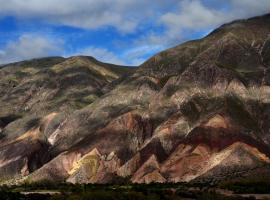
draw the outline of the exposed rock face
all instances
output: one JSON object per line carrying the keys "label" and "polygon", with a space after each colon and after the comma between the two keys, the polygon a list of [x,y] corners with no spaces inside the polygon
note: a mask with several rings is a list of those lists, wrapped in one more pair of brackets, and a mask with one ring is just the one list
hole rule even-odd
{"label": "exposed rock face", "polygon": [[162,176],[159,171],[160,171],[160,166],[155,155],[152,155],[136,172],[133,176],[132,181],[138,183],[142,183],[161,182],[166,182],[166,179],[163,177]]}
{"label": "exposed rock face", "polygon": [[[0,175],[3,180],[25,177],[28,181],[59,180],[75,183],[103,183],[114,181],[118,176],[127,178],[136,183],[196,181],[220,181],[238,176],[249,178],[262,171],[266,180],[270,178],[270,56],[270,14],[246,20],[236,21],[222,26],[201,40],[191,41],[165,51],[151,58],[131,73],[125,68],[108,65],[86,57],[74,57],[69,59],[51,58],[43,64],[44,60],[37,60],[33,63],[12,64],[0,69],[0,91],[4,94],[0,99],[1,106],[0,113]],[[31,74],[32,78],[27,78],[23,73]]]}

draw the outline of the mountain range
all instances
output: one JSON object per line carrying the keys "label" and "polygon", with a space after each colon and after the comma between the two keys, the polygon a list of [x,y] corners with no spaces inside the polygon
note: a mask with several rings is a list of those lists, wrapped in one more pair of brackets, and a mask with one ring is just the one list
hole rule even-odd
{"label": "mountain range", "polygon": [[121,178],[135,183],[168,182],[208,182],[212,183],[231,180],[270,180],[270,14],[243,20],[238,20],[221,26],[202,39],[187,42],[159,53],[138,67],[119,66],[101,62],[92,57],[76,56],[68,58],[56,57],[44,58],[2,65],[0,71],[0,183],[13,183],[46,181],[64,181],[74,183],[108,183]]}

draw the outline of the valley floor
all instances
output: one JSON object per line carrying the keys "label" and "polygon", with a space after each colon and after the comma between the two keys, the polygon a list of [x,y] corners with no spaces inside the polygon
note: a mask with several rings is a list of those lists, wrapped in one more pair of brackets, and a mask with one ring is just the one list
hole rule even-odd
{"label": "valley floor", "polygon": [[[27,199],[31,200],[35,199],[42,200],[93,200],[115,200],[113,199],[122,200],[142,200],[140,199],[149,200],[176,200],[203,199],[201,200],[218,199],[226,200],[233,199],[237,200],[252,199],[270,199],[270,194],[267,193],[269,185],[257,185],[257,187],[253,187],[245,186],[245,192],[241,189],[241,185],[233,184],[229,186],[222,185],[223,189],[218,186],[207,186],[207,184],[152,184],[109,184],[105,185],[89,184],[88,185],[57,183],[41,183],[37,184],[26,184],[19,186],[2,186],[0,189],[0,200]],[[261,194],[255,194],[260,191]],[[227,188],[233,189],[231,191]],[[255,188],[260,188],[259,190]]]}

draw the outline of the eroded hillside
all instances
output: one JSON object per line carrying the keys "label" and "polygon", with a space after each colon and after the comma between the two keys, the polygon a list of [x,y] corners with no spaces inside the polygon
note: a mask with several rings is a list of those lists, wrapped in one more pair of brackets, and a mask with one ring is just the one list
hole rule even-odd
{"label": "eroded hillside", "polygon": [[[260,17],[237,21],[224,25],[202,39],[188,42],[160,53],[144,63],[136,71],[131,72],[126,68],[115,68],[84,57],[74,57],[69,59],[53,58],[49,67],[38,64],[39,68],[9,65],[1,69],[1,99],[2,133],[0,157],[0,175],[3,181],[22,178],[29,181],[56,180],[83,183],[107,183],[119,176],[128,177],[131,181],[141,183],[162,182],[199,181],[213,182],[240,177],[269,179],[270,169],[270,45],[270,14]],[[34,73],[33,78],[19,78],[24,75],[16,76],[18,67],[22,73]],[[128,76],[123,77],[123,73],[128,73]]]}

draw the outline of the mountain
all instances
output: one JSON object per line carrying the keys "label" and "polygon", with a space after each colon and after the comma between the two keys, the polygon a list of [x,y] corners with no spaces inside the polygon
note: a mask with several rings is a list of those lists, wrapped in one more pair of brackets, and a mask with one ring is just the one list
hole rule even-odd
{"label": "mountain", "polygon": [[270,14],[245,20],[239,20],[222,26],[200,40],[190,41],[157,54],[135,69],[101,63],[91,57],[53,58],[40,59],[3,66],[0,70],[1,107],[0,114],[1,125],[0,156],[0,176],[2,182],[7,182],[55,180],[76,183],[107,183],[122,177],[136,183],[165,182],[208,182],[213,183],[242,177],[253,180],[270,180],[270,42]]}
{"label": "mountain", "polygon": [[[92,103],[96,99],[106,93],[105,89],[109,87],[115,80],[132,71],[132,68],[123,67],[102,63],[91,57],[84,57],[73,57],[66,59],[57,57],[38,59],[6,65],[0,68],[0,90],[1,94],[0,101],[1,106],[0,113],[0,117],[2,128],[12,122],[21,122],[23,126],[28,123],[27,120],[33,123],[48,114],[55,112],[70,113]],[[11,130],[9,135],[15,130]]]}
{"label": "mountain", "polygon": [[[133,70],[133,68],[102,63],[91,57],[78,56],[65,59],[66,58],[56,57],[37,59],[5,65],[0,68],[0,90],[1,94],[0,101],[0,130],[1,168],[0,172],[1,180],[5,180],[22,173],[18,171],[25,164],[27,173],[38,168],[51,159],[50,155],[48,151],[49,146],[47,141],[49,133],[60,125],[63,120],[74,111],[89,105],[112,88],[114,82],[124,76],[128,76]],[[9,159],[16,159],[10,163]],[[33,137],[37,139],[29,139]]]}

